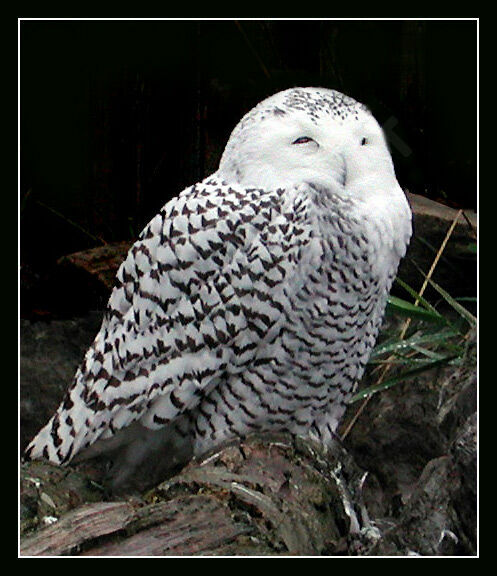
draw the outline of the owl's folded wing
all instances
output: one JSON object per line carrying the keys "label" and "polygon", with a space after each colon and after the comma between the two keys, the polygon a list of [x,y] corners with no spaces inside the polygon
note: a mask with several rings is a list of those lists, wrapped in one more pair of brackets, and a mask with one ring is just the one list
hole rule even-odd
{"label": "owl's folded wing", "polygon": [[73,383],[54,416],[27,447],[26,456],[32,458],[43,457],[58,463],[70,460],[74,455],[100,438],[108,438],[137,420],[149,428],[162,427],[187,410],[192,409],[223,374],[236,372],[251,362],[281,321],[289,296],[299,285],[298,271],[305,251],[301,248],[311,241],[310,231],[303,224],[306,207],[298,191],[239,190],[205,181],[184,192],[166,205],[144,230],[120,267],[101,328],[76,375]]}

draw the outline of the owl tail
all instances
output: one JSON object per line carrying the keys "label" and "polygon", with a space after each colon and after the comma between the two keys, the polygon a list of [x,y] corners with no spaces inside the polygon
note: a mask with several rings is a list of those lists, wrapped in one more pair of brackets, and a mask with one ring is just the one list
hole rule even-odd
{"label": "owl tail", "polygon": [[[48,423],[42,428],[31,442],[30,442],[25,450],[23,457],[25,461],[44,459],[56,464],[62,464],[65,460],[64,453],[58,440],[54,438],[52,433],[56,416],[55,414]],[[70,447],[65,449],[65,455],[72,451]]]}
{"label": "owl tail", "polygon": [[76,381],[75,385],[69,390],[53,416],[28,445],[24,453],[24,460],[44,459],[56,464],[63,464],[69,462],[78,452],[83,447],[91,443],[91,431],[88,426],[94,412],[82,399],[79,393],[80,384]]}

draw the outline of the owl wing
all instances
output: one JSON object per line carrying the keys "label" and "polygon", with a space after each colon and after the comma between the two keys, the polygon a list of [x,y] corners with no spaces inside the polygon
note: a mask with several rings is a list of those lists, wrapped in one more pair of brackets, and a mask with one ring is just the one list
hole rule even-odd
{"label": "owl wing", "polygon": [[108,438],[137,419],[148,428],[162,427],[185,411],[193,408],[224,374],[239,371],[256,358],[262,346],[278,329],[290,296],[303,281],[302,268],[313,252],[302,248],[313,241],[310,227],[306,226],[307,204],[301,190],[242,190],[205,182],[190,188],[164,206],[143,231],[120,267],[101,327],[59,409],[26,449],[26,457],[43,457],[58,463],[68,461],[79,451],[101,438]]}

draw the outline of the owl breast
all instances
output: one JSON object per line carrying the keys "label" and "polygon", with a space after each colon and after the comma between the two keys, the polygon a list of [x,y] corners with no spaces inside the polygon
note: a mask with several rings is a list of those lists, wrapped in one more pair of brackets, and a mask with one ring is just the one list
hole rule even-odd
{"label": "owl breast", "polygon": [[279,328],[260,350],[256,359],[243,370],[221,382],[201,404],[196,416],[196,452],[201,453],[222,439],[257,431],[288,431],[305,436],[313,428],[324,441],[332,437],[351,397],[356,383],[361,377],[377,336],[394,270],[385,275],[378,263],[382,258],[383,246],[374,229],[369,238],[349,207],[337,199],[331,211],[324,211],[310,223],[314,232],[301,250],[309,252],[300,269],[299,289],[289,288]]}

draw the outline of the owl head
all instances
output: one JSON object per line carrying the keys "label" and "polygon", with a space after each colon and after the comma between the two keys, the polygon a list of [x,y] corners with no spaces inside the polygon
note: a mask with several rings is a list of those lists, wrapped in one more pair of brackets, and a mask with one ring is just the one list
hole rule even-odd
{"label": "owl head", "polygon": [[307,182],[331,189],[338,193],[357,195],[375,193],[399,188],[389,150],[381,127],[367,108],[353,99],[333,90],[321,88],[292,88],[276,94],[263,101],[242,118],[231,134],[220,163],[219,174],[224,181],[247,187],[270,188],[296,186]]}

